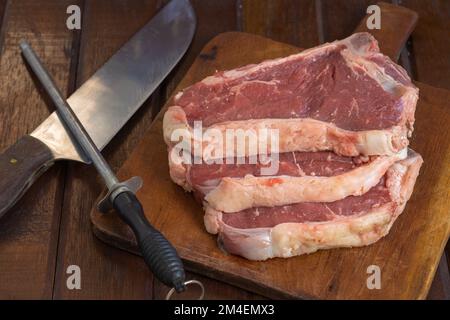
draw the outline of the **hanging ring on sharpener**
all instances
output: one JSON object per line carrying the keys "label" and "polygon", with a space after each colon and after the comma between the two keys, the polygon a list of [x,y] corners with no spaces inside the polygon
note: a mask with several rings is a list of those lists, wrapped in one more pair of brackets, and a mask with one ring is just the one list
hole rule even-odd
{"label": "hanging ring on sharpener", "polygon": [[[187,287],[192,284],[195,284],[199,286],[201,290],[201,293],[198,299],[196,300],[203,300],[205,292],[205,290],[204,286],[200,281],[196,280],[189,280],[183,283]],[[176,292],[174,287],[167,293],[165,300],[170,300],[173,295]]]}

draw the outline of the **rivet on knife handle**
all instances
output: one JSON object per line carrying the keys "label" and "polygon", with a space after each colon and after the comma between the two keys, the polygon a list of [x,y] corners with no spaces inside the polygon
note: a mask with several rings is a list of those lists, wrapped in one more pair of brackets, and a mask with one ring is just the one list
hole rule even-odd
{"label": "rivet on knife handle", "polygon": [[155,276],[165,284],[180,292],[185,289],[185,274],[182,262],[174,248],[162,234],[150,225],[145,216],[142,207],[133,190],[124,183],[120,183],[114,173],[69,105],[60,92],[34,52],[26,42],[20,42],[22,53],[56,107],[58,115],[75,141],[87,158],[91,160],[105,182],[109,190],[109,200],[120,216],[133,230],[145,261]]}

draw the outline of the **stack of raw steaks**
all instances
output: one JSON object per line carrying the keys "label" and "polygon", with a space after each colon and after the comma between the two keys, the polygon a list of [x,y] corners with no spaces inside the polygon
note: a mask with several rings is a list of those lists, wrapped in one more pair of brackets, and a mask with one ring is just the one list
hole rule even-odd
{"label": "stack of raw steaks", "polygon": [[[405,71],[380,52],[376,41],[369,33],[357,33],[343,40],[330,43],[289,56],[214,74],[176,94],[164,117],[164,136],[169,149],[169,168],[173,181],[194,194],[205,210],[204,222],[208,232],[219,235],[220,244],[229,252],[255,261],[276,257],[289,257],[328,248],[364,246],[375,242],[387,234],[411,195],[422,161],[421,156],[408,148],[408,139],[412,133],[418,92]],[[235,137],[229,139],[228,132],[244,133],[244,147],[240,146]]]}

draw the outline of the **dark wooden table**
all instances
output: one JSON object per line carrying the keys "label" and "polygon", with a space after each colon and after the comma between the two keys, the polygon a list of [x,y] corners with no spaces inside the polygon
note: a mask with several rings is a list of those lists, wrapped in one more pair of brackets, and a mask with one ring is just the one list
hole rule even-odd
{"label": "dark wooden table", "polygon": [[[0,298],[7,299],[141,299],[162,298],[168,289],[154,280],[141,258],[108,246],[97,240],[91,231],[89,212],[103,186],[93,168],[73,162],[60,162],[40,178],[24,197],[0,222]],[[18,43],[22,38],[28,39],[68,97],[167,1],[157,0],[0,0],[0,150],[6,149],[22,135],[30,132],[54,110],[42,99],[40,90],[36,88],[19,55]],[[280,41],[306,48],[349,35],[364,15],[367,7],[376,1],[353,0],[193,0],[198,20],[197,32],[188,53],[166,80],[105,149],[104,154],[114,169],[118,169],[144,133],[154,117],[205,43],[220,32],[236,30],[259,34]],[[450,1],[403,0],[395,2],[417,11],[420,16],[419,23],[401,58],[401,62],[416,80],[450,90]],[[202,279],[206,287],[208,299],[253,299],[261,297],[229,285],[194,274],[188,274],[190,278]],[[448,261],[444,254],[428,298],[447,300],[450,296],[450,283]],[[82,10],[82,29],[73,31],[66,28],[67,6],[77,4]],[[67,289],[67,267],[77,264],[81,270],[81,290]]]}

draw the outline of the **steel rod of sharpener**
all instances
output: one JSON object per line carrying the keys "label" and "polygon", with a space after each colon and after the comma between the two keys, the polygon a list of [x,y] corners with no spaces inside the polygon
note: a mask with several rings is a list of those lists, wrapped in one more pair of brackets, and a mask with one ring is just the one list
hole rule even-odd
{"label": "steel rod of sharpener", "polygon": [[69,129],[72,134],[76,137],[77,142],[96,168],[104,180],[109,190],[119,181],[93,141],[67,102],[63,97],[61,93],[51,77],[43,66],[40,60],[27,42],[23,41],[19,44],[24,57],[55,105],[57,109],[57,112]]}
{"label": "steel rod of sharpener", "polygon": [[[184,266],[176,250],[164,236],[164,235],[152,226],[146,218],[141,204],[132,190],[122,190],[119,194],[115,195],[114,199],[110,199],[117,212],[124,222],[128,224],[133,230],[145,262],[156,277],[165,284],[174,288],[178,292],[184,291],[186,287]],[[21,42],[20,46],[22,50],[23,55],[49,95],[56,106],[58,114],[73,136],[78,142],[79,146],[85,154],[92,162],[104,180],[109,190],[114,192],[115,187],[118,183],[118,180],[83,126],[66,101],[32,49],[26,42]]]}

